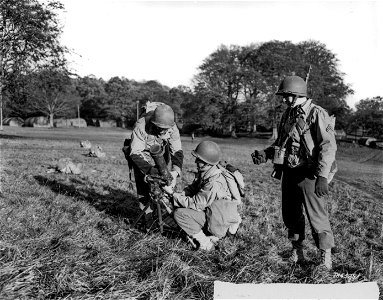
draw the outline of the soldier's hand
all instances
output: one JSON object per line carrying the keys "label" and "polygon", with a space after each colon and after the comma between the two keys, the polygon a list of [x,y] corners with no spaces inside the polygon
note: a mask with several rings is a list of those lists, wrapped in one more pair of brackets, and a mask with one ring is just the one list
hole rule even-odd
{"label": "soldier's hand", "polygon": [[176,207],[182,207],[186,208],[187,207],[187,203],[184,199],[184,198],[181,193],[173,193],[174,205]]}
{"label": "soldier's hand", "polygon": [[266,155],[265,151],[262,150],[262,151],[255,150],[251,155],[253,160],[253,163],[258,165],[262,163],[265,163],[267,159],[266,160]]}
{"label": "soldier's hand", "polygon": [[159,175],[159,172],[157,168],[155,167],[151,167],[148,173],[148,175],[157,176]]}
{"label": "soldier's hand", "polygon": [[329,191],[328,189],[328,185],[327,178],[320,176],[318,176],[316,180],[315,187],[315,194],[319,197],[321,197],[327,195]]}
{"label": "soldier's hand", "polygon": [[163,186],[161,187],[163,191],[169,195],[173,195],[174,192],[172,187],[170,186]]}
{"label": "soldier's hand", "polygon": [[173,203],[174,207],[178,207],[176,208],[182,207],[178,201],[178,193],[173,193]]}

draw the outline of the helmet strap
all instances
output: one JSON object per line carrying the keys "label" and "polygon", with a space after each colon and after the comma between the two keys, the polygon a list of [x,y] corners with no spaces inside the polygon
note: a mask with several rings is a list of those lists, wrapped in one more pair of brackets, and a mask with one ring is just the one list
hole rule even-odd
{"label": "helmet strap", "polygon": [[298,97],[297,95],[294,95],[293,102],[292,100],[292,105],[290,106],[294,107],[295,104]]}

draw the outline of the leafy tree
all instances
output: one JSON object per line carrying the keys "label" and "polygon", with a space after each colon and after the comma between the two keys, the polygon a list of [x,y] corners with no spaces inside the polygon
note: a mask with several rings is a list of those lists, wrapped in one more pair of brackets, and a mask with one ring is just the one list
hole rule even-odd
{"label": "leafy tree", "polygon": [[197,128],[199,125],[210,132],[210,134],[223,134],[222,117],[222,110],[223,102],[222,97],[212,92],[205,87],[203,83],[199,83],[194,89],[194,96],[186,99],[182,104],[182,108],[184,112],[183,118],[184,122]]}
{"label": "leafy tree", "polygon": [[[282,79],[289,75],[298,75],[305,79],[310,66],[312,67],[309,83],[309,94],[315,102],[327,109],[330,114],[335,114],[338,120],[337,126],[342,128],[346,126],[351,111],[345,101],[347,95],[353,93],[352,89],[344,83],[344,74],[338,70],[338,61],[335,55],[322,44],[316,41],[308,41],[297,44],[287,41],[272,41],[260,44],[255,44],[245,47],[232,46],[228,47],[222,46],[208,57],[200,67],[196,79],[197,86],[196,93],[199,93],[198,101],[214,106],[213,113],[219,117],[211,120],[211,125],[224,127],[228,124],[243,127],[247,124],[255,122],[269,128],[276,126],[284,109],[282,102],[275,94]],[[196,108],[200,109],[199,114],[205,109],[194,104]]]}
{"label": "leafy tree", "polygon": [[108,114],[107,107],[108,109],[107,100],[107,95],[105,91],[105,81],[102,79],[98,79],[91,75],[83,78],[78,78],[75,80],[76,88],[78,92],[81,99],[80,115],[84,118],[89,120],[95,118],[106,118]]}
{"label": "leafy tree", "polygon": [[140,96],[139,98],[140,103],[144,103],[148,100],[152,102],[162,102],[170,105],[171,101],[169,93],[170,89],[169,87],[163,85],[157,81],[153,80],[149,80],[151,81],[141,82],[143,83],[138,83],[140,94],[139,92]]}
{"label": "leafy tree", "polygon": [[329,114],[334,114],[337,118],[336,126],[339,128],[345,128],[347,125],[351,111],[346,102],[346,96],[354,93],[354,92],[349,85],[345,84],[344,79],[344,74],[338,69],[339,61],[335,54],[328,50],[324,44],[317,41],[310,40],[302,42],[297,45],[302,53],[302,57],[305,65],[310,65],[312,66],[308,83],[308,92],[313,101],[328,110]]}
{"label": "leafy tree", "polygon": [[215,120],[211,119],[211,124],[217,124],[218,126],[225,127],[232,131],[233,127],[235,124],[234,113],[236,110],[241,99],[241,91],[243,90],[242,81],[242,74],[240,58],[241,51],[241,47],[237,46],[231,46],[229,47],[222,45],[205,60],[199,68],[199,72],[195,78],[199,91],[212,102],[219,105],[215,106],[214,113]]}
{"label": "leafy tree", "polygon": [[261,124],[267,128],[276,128],[278,122],[284,109],[282,102],[275,94],[282,79],[286,76],[295,74],[305,78],[305,64],[302,60],[300,49],[290,41],[271,41],[262,44],[257,48],[253,49],[252,53],[250,53],[247,59],[247,64],[256,71],[260,76],[257,85],[259,91],[255,100],[254,112],[258,124]]}
{"label": "leafy tree", "polygon": [[136,101],[139,100],[139,96],[138,89],[134,82],[129,80],[125,78],[113,77],[105,84],[105,91],[108,97],[107,104],[107,111],[108,117],[113,118],[117,120],[136,120]]}
{"label": "leafy tree", "polygon": [[260,46],[260,44],[256,45],[256,44],[249,45],[251,46],[242,47],[241,51],[239,54],[239,61],[241,62],[241,66],[242,78],[241,78],[243,89],[243,95],[246,100],[252,100],[257,99],[258,95],[264,90],[265,86],[265,82],[263,76],[255,66],[254,62],[255,62],[257,50]]}
{"label": "leafy tree", "polygon": [[180,85],[180,86],[173,88],[169,91],[169,103],[167,103],[171,106],[175,113],[177,123],[178,122],[182,122],[183,108],[183,103],[195,100],[192,94],[192,90],[188,87]]}
{"label": "leafy tree", "polygon": [[62,54],[67,50],[60,45],[59,38],[61,29],[58,23],[57,11],[64,7],[58,2],[48,2],[48,4],[43,4],[36,0],[2,0],[0,3],[0,129],[2,129],[2,125],[3,93],[8,87],[11,77],[15,78],[17,74],[22,74],[34,67],[45,64],[56,65],[62,65],[65,61]]}
{"label": "leafy tree", "polygon": [[368,98],[362,100],[356,104],[356,111],[352,119],[352,125],[356,127],[361,127],[366,130],[368,135],[375,136],[383,136],[383,97],[377,96],[378,97]]}
{"label": "leafy tree", "polygon": [[9,116],[13,116],[20,117],[24,119],[34,114],[34,111],[29,107],[28,102],[28,96],[26,88],[28,81],[27,76],[12,73],[8,75],[8,81],[7,88],[3,92],[4,99],[7,99],[7,105],[4,106],[4,111],[5,115]]}
{"label": "leafy tree", "polygon": [[44,69],[36,73],[30,74],[28,78],[27,92],[28,96],[28,106],[33,110],[49,116],[50,126],[53,127],[54,116],[62,116],[75,115],[76,109],[80,102],[80,98],[77,92],[74,81],[70,78],[68,73],[64,70]]}

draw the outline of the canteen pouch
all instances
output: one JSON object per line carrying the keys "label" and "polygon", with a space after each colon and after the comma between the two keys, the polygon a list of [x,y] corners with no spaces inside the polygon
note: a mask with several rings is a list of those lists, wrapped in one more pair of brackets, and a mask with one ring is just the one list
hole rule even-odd
{"label": "canteen pouch", "polygon": [[274,152],[273,163],[276,165],[283,165],[284,161],[286,148],[281,148],[278,146],[274,146]]}

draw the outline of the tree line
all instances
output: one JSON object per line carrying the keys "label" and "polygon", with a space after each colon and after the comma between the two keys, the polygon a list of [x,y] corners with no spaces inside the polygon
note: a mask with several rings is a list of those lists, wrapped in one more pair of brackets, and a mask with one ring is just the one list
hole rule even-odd
{"label": "tree line", "polygon": [[183,124],[184,130],[200,128],[213,134],[222,134],[241,131],[268,130],[275,127],[284,108],[282,102],[275,94],[281,80],[288,75],[297,75],[308,79],[308,93],[315,103],[320,105],[337,117],[336,129],[350,131],[362,126],[370,135],[383,135],[383,104],[382,97],[378,96],[361,100],[356,106],[356,111],[352,111],[346,102],[346,97],[354,92],[344,80],[344,74],[339,69],[339,62],[335,54],[319,41],[311,40],[295,43],[275,40],[246,46],[230,45],[221,45],[201,63],[190,87],[186,86],[168,87],[154,80],[140,82],[122,77],[114,77],[107,80],[90,75],[81,77],[70,71],[68,63],[64,57],[69,50],[58,41],[62,30],[58,21],[58,12],[64,8],[61,3],[53,1],[43,4],[36,0],[3,0],[0,5],[1,40],[0,51],[0,110],[6,117],[17,116],[24,119],[30,116],[43,115],[48,116],[52,126],[54,118],[75,118],[79,110],[82,118],[89,120],[96,119],[111,119],[127,126],[132,126],[137,118],[137,107],[142,107],[147,100],[167,103],[173,107],[179,124]]}

